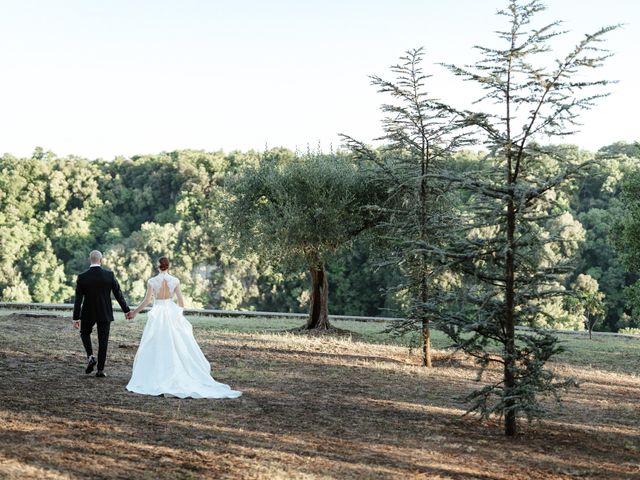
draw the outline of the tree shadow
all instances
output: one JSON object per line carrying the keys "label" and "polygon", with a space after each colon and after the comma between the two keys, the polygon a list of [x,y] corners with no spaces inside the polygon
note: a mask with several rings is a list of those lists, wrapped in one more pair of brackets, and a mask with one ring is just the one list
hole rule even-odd
{"label": "tree shadow", "polygon": [[471,370],[454,367],[426,370],[374,352],[360,354],[268,347],[258,340],[243,348],[225,343],[207,346],[205,354],[214,361],[215,378],[245,392],[240,399],[216,401],[141,396],[125,391],[135,349],[111,349],[108,361],[109,377],[104,380],[84,375],[78,338],[69,337],[51,353],[46,342],[20,335],[9,340],[0,353],[0,447],[3,455],[16,461],[83,478],[238,478],[249,472],[270,472],[283,476],[327,476],[345,478],[396,478],[422,475],[449,478],[518,478],[568,475],[573,470],[604,479],[627,475],[633,462],[638,438],[632,430],[616,431],[623,423],[594,417],[591,430],[563,415],[551,415],[549,421],[522,427],[523,435],[510,439],[503,437],[499,420],[484,422],[461,416],[466,406],[457,398],[476,388]]}

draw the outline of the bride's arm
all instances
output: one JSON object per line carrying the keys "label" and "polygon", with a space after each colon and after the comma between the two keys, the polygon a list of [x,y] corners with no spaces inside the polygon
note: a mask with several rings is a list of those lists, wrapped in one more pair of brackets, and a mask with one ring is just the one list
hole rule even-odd
{"label": "bride's arm", "polygon": [[177,300],[178,305],[182,308],[184,308],[184,299],[181,292],[180,287],[180,285],[178,284],[175,289]]}
{"label": "bride's arm", "polygon": [[153,287],[150,285],[148,285],[147,291],[145,296],[139,306],[134,309],[132,313],[132,317],[134,317],[141,311],[152,301],[153,295]]}

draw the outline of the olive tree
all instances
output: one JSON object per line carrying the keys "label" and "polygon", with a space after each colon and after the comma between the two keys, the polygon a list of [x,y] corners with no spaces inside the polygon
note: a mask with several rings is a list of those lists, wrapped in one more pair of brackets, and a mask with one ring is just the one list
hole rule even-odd
{"label": "olive tree", "polygon": [[374,192],[366,168],[356,165],[344,155],[310,154],[299,156],[286,151],[269,151],[258,164],[249,166],[229,180],[225,186],[226,204],[223,215],[233,242],[240,251],[250,251],[276,265],[306,269],[310,273],[311,283],[309,314],[306,329],[329,329],[329,284],[325,265],[327,257],[372,225],[372,214],[365,208]]}

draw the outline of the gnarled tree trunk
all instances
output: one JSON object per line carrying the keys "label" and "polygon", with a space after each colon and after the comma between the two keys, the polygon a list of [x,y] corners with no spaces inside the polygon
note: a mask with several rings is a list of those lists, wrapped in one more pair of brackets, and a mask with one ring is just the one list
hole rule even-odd
{"label": "gnarled tree trunk", "polygon": [[310,305],[309,316],[306,327],[308,329],[329,329],[328,310],[328,282],[324,262],[319,261],[312,264],[310,270],[312,283]]}

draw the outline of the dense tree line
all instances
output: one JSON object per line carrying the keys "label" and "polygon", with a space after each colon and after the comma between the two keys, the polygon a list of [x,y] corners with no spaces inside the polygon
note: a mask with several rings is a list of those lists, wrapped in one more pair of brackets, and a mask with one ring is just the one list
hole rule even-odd
{"label": "dense tree line", "polygon": [[[302,156],[283,149],[264,152],[218,152],[182,151],[110,160],[90,160],[73,156],[61,158],[37,148],[31,158],[16,158],[7,154],[0,158],[0,293],[2,301],[66,302],[72,299],[75,276],[86,267],[86,256],[93,247],[105,251],[107,266],[117,273],[127,296],[133,303],[144,295],[145,280],[152,275],[154,258],[167,253],[174,261],[174,270],[184,283],[191,306],[305,312],[310,295],[308,274],[296,266],[252,253],[240,255],[234,248],[222,217],[225,185],[244,168],[256,168],[277,158],[295,159]],[[563,194],[567,215],[562,220],[570,223],[579,240],[570,285],[583,273],[595,279],[604,298],[604,315],[597,318],[595,330],[616,331],[621,328],[639,327],[636,290],[631,288],[638,276],[625,265],[623,257],[615,251],[610,234],[623,212],[621,193],[625,180],[630,190],[640,157],[638,145],[618,143],[593,153],[571,146],[576,157],[602,159],[598,167]],[[331,313],[359,315],[394,315],[404,300],[404,292],[395,288],[402,283],[397,267],[384,253],[387,244],[365,233],[339,246],[326,262]],[[540,326],[584,329],[582,317],[566,306],[556,305]],[[483,152],[465,151],[456,155],[461,170],[480,161]]]}
{"label": "dense tree line", "polygon": [[[304,311],[310,297],[305,274],[289,263],[249,253],[241,255],[234,249],[221,215],[226,202],[224,187],[240,170],[273,162],[275,158],[296,159],[295,153],[284,150],[273,150],[262,154],[183,151],[105,161],[70,157],[60,158],[39,148],[30,159],[4,155],[0,160],[0,292],[2,301],[67,302],[72,299],[75,276],[87,266],[87,252],[96,247],[104,251],[106,265],[117,273],[127,298],[134,302],[144,295],[146,279],[154,273],[154,258],[166,253],[173,259],[173,272],[181,278],[190,305],[231,309],[261,309],[279,311]],[[382,291],[391,273],[377,269],[377,259],[363,237],[346,247],[326,263],[327,272],[334,280],[331,295],[336,313],[376,315],[394,302]]]}

